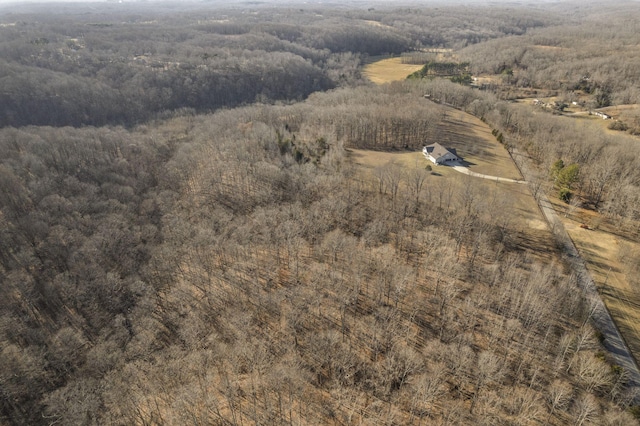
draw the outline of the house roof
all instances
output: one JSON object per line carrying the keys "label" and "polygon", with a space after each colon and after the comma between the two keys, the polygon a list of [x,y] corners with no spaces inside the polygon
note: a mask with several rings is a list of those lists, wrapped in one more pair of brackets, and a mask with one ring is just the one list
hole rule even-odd
{"label": "house roof", "polygon": [[457,156],[457,153],[455,149],[448,149],[438,143],[433,143],[435,144],[428,145],[424,147],[424,150],[436,160],[444,156],[448,153],[452,154]]}

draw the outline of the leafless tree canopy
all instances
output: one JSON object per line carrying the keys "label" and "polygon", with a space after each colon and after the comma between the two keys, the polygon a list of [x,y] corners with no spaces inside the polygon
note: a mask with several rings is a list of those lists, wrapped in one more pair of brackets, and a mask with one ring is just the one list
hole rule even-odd
{"label": "leafless tree canopy", "polygon": [[[635,424],[623,373],[608,363],[574,279],[568,275],[551,241],[531,242],[524,231],[503,216],[518,207],[496,186],[450,178],[390,162],[365,173],[354,165],[351,149],[414,150],[435,137],[449,104],[487,121],[508,145],[528,153],[541,167],[539,190],[545,189],[549,167],[558,159],[581,168],[575,191],[610,220],[638,227],[640,176],[631,159],[638,154],[626,135],[566,124],[550,114],[533,115],[495,94],[440,80],[406,81],[374,88],[359,77],[363,56],[433,48],[469,46],[463,52],[479,70],[493,65],[476,57],[491,45],[545,37],[564,41],[560,14],[522,8],[336,9],[315,7],[184,8],[134,6],[128,11],[93,4],[43,15],[35,5],[0,15],[0,397],[0,423],[5,424],[527,424]],[[590,16],[575,15],[570,28],[588,28]],[[627,91],[616,83],[610,87],[613,101]],[[531,64],[532,80],[547,68]],[[622,261],[634,265],[635,252]]]}

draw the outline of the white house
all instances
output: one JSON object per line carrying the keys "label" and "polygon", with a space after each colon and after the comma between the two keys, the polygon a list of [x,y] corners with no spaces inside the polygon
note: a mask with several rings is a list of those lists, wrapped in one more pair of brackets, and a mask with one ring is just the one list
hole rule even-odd
{"label": "white house", "polygon": [[459,161],[460,159],[457,154],[455,149],[448,149],[437,143],[436,143],[423,147],[423,153],[425,157],[435,164],[438,165],[444,164],[448,162]]}

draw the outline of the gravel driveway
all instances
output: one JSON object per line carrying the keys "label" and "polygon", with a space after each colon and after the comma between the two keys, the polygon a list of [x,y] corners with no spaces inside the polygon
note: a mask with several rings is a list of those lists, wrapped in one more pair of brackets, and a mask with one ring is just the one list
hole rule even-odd
{"label": "gravel driveway", "polygon": [[496,181],[503,182],[517,183],[522,184],[526,183],[526,181],[499,177],[477,173],[469,170],[469,168],[462,165],[459,163],[455,162],[450,166],[455,170],[461,173],[469,175],[474,177]]}

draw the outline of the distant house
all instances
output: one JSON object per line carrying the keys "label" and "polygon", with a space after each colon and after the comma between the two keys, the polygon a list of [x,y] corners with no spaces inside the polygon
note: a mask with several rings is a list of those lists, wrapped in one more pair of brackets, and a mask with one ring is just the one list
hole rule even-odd
{"label": "distant house", "polygon": [[460,160],[455,149],[450,148],[448,149],[437,143],[436,143],[423,147],[423,153],[425,157],[435,164],[439,165]]}

